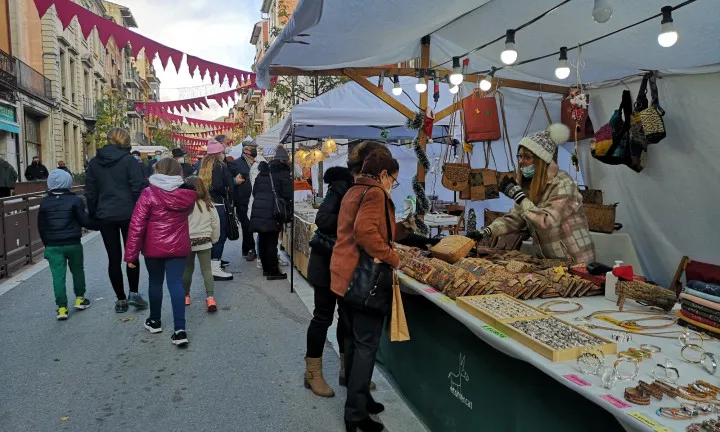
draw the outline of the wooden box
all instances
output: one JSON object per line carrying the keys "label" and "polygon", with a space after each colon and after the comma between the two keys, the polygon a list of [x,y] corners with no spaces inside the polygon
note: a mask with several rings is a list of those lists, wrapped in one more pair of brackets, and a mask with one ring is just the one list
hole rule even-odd
{"label": "wooden box", "polygon": [[[581,332],[601,340],[606,343],[599,345],[592,345],[607,355],[617,353],[617,345],[613,342],[596,334],[580,328],[566,321],[557,318],[504,294],[494,294],[483,296],[457,297],[456,302],[457,306],[473,315],[526,346],[530,349],[554,362],[576,360],[582,352],[585,347],[575,347],[557,350],[527,335],[508,324],[519,321],[529,321],[539,319],[554,319]],[[501,318],[502,314],[478,308],[473,303],[473,299],[481,299],[489,297],[501,297],[503,301],[515,302],[517,307],[527,310],[527,316],[516,318]]]}

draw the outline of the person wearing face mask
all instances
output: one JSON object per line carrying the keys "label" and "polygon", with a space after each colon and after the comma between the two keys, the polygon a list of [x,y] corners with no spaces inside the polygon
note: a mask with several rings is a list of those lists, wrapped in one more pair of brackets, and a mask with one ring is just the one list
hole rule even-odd
{"label": "person wearing face mask", "polygon": [[[234,186],[234,204],[237,217],[241,225],[242,233],[242,256],[251,262],[257,258],[255,243],[250,227],[250,220],[248,215],[248,211],[252,192],[252,186],[250,180]],[[245,179],[250,179],[251,168],[255,162],[258,155],[257,149],[257,145],[253,143],[243,144],[241,152],[237,152],[236,146],[231,154],[235,158],[228,165],[233,176],[241,175]]]}
{"label": "person wearing face mask", "polygon": [[147,165],[147,171],[149,177],[154,171],[153,166],[160,160],[162,156],[162,151],[158,150],[157,150],[152,158],[149,159]]}
{"label": "person wearing face mask", "polygon": [[546,130],[529,135],[520,141],[517,157],[519,164],[516,178],[520,180],[520,185],[515,180],[507,178],[502,181],[499,186],[500,191],[517,203],[509,213],[478,231],[470,231],[467,236],[478,241],[493,236],[500,236],[528,230],[533,239],[534,254],[539,258],[570,260],[575,263],[591,263],[595,261],[595,249],[589,230],[578,185],[569,174],[559,169],[554,157],[559,144],[567,141],[570,132],[568,128],[561,124],[553,124]]}
{"label": "person wearing face mask", "polygon": [[136,161],[137,161],[140,166],[145,177],[148,179],[149,175],[147,171],[147,166],[143,162],[141,157],[141,153],[136,150],[131,152],[131,154]]}
{"label": "person wearing face mask", "polygon": [[193,168],[190,164],[185,162],[185,157],[187,154],[183,149],[179,148],[172,149],[172,157],[177,160],[180,164],[182,168],[182,177],[185,178],[192,176],[193,172]]}

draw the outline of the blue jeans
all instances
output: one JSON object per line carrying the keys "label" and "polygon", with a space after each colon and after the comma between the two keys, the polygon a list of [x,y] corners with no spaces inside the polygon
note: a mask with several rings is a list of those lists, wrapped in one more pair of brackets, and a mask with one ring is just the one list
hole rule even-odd
{"label": "blue jeans", "polygon": [[185,309],[184,298],[185,294],[182,282],[186,258],[145,258],[145,261],[149,276],[149,288],[148,292],[150,307],[150,319],[155,320],[161,320],[161,313],[163,297],[163,285],[164,279],[167,279],[168,290],[170,294],[173,313],[175,331],[180,330],[185,330]]}
{"label": "blue jeans", "polygon": [[211,260],[221,260],[224,250],[225,243],[227,239],[227,219],[225,211],[226,210],[224,205],[215,204],[216,209],[219,217],[220,223],[220,236],[218,242],[212,246],[211,255]]}

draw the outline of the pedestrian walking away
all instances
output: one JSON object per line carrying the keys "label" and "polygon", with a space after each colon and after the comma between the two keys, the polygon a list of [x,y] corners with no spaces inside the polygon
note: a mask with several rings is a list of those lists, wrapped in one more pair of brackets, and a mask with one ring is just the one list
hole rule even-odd
{"label": "pedestrian walking away", "polygon": [[13,190],[18,179],[18,175],[16,170],[9,162],[5,160],[4,155],[0,153],[0,198],[7,197],[11,196],[11,191]]}
{"label": "pedestrian walking away", "polygon": [[46,180],[49,174],[47,168],[40,162],[40,158],[38,156],[34,156],[32,159],[31,165],[28,166],[25,172],[25,176],[27,181],[39,181]]}
{"label": "pedestrian walking away", "polygon": [[150,186],[144,190],[137,202],[130,225],[125,260],[130,267],[135,267],[141,253],[143,254],[149,275],[149,290],[150,316],[146,320],[144,326],[152,333],[162,332],[161,319],[161,312],[163,296],[163,284],[166,279],[172,306],[174,322],[174,330],[171,339],[174,345],[184,345],[188,343],[185,318],[184,292],[182,280],[187,256],[191,254],[191,245],[188,218],[193,211],[197,195],[182,179],[182,168],[176,160],[171,158],[162,158],[155,166],[155,174],[150,177]]}
{"label": "pedestrian walking away", "polygon": [[234,160],[228,164],[233,176],[241,175],[245,181],[240,184],[236,184],[234,188],[234,202],[236,214],[240,223],[242,231],[242,253],[244,258],[249,261],[254,261],[257,257],[255,243],[250,227],[250,221],[248,211],[252,194],[251,173],[252,166],[256,163],[256,159],[258,155],[257,146],[253,143],[245,143],[241,149],[241,154],[237,155],[234,148],[232,153]]}
{"label": "pedestrian walking away", "polygon": [[180,164],[182,168],[182,174],[183,178],[189,178],[193,173],[193,167],[188,163],[186,163],[185,157],[187,154],[183,149],[179,148],[172,149],[172,157],[176,159]]}
{"label": "pedestrian walking away", "polygon": [[127,266],[126,270],[129,287],[129,297],[125,292],[121,266],[123,259],[123,244],[127,247],[129,225],[136,202],[147,185],[147,180],[142,168],[130,153],[131,143],[129,131],[121,128],[113,128],[108,132],[107,143],[90,162],[86,174],[85,191],[90,217],[99,221],[101,234],[108,257],[108,275],[117,299],[114,310],[118,313],[128,312],[128,306],[132,305],[139,309],[147,309],[147,303],[139,293],[139,264],[136,260],[133,267]]}
{"label": "pedestrian walking away", "polygon": [[40,206],[37,219],[39,233],[45,248],[44,257],[48,260],[52,276],[55,299],[58,320],[67,320],[69,311],[66,290],[66,274],[68,266],[73,276],[73,287],[75,296],[74,307],[78,310],[84,310],[90,306],[90,302],[85,296],[86,290],[83,247],[81,243],[82,227],[91,228],[91,222],[82,199],[71,192],[72,182],[72,176],[64,170],[58,169],[52,172],[47,180],[48,188],[48,194],[43,200]]}
{"label": "pedestrian walking away", "polygon": [[203,181],[197,176],[191,176],[184,181],[196,191],[197,196],[193,211],[188,220],[192,253],[187,257],[183,277],[183,286],[185,294],[185,305],[189,306],[191,302],[190,292],[196,256],[199,262],[206,292],[206,307],[208,312],[217,312],[217,306],[214,296],[214,279],[211,264],[211,248],[220,238],[220,221],[216,210],[211,201],[206,187]]}

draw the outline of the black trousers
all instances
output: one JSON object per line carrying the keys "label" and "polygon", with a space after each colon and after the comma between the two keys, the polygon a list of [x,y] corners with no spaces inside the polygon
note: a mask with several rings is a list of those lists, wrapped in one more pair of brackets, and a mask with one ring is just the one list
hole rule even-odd
{"label": "black trousers", "polygon": [[[318,358],[322,357],[324,347],[327,337],[328,329],[332,324],[335,308],[342,299],[333,292],[327,287],[314,286],[314,306],[313,317],[310,323],[307,334],[307,346],[306,357],[313,358]],[[342,308],[338,307],[339,317],[336,334],[341,356],[345,351],[345,325]]]}
{"label": "black trousers", "polygon": [[263,268],[264,272],[273,273],[279,273],[278,248],[279,232],[276,231],[272,232],[262,232],[258,233],[258,245],[259,249],[258,252]]}
{"label": "black trousers", "polygon": [[[102,221],[100,230],[108,257],[108,274],[114,291],[118,300],[127,300],[124,288],[122,270],[121,266],[124,252],[123,244],[126,245],[130,221],[116,222],[112,222]],[[138,292],[140,274],[139,261],[134,263],[136,268],[125,267],[131,294]]]}
{"label": "black trousers", "polygon": [[240,204],[235,207],[237,217],[241,225],[242,237],[242,252],[243,256],[247,255],[251,251],[255,249],[255,244],[253,236],[250,230],[250,221],[248,217],[248,204]]}
{"label": "black trousers", "polygon": [[6,187],[0,187],[0,198],[8,197],[11,196],[11,190],[13,189]]}
{"label": "black trousers", "polygon": [[345,344],[345,371],[347,379],[347,397],[344,416],[344,421],[360,421],[368,417],[367,404],[372,400],[369,387],[372,376],[375,360],[381,337],[384,320],[383,315],[368,314],[355,308],[344,308],[343,315],[347,329]]}

